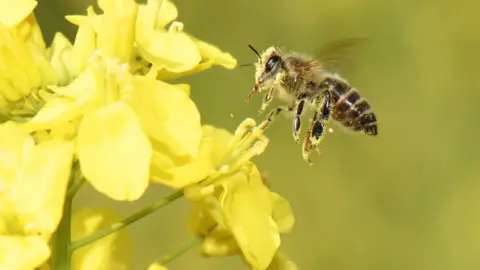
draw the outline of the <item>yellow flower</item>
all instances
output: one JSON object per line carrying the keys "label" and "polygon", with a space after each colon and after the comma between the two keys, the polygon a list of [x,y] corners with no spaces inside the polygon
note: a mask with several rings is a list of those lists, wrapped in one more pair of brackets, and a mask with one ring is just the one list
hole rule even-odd
{"label": "yellow flower", "polygon": [[[209,256],[240,254],[255,270],[276,269],[289,265],[289,260],[279,252],[280,234],[290,231],[295,221],[288,202],[265,186],[257,169],[251,159],[265,150],[269,140],[263,135],[264,127],[247,118],[233,133],[201,123],[200,113],[190,97],[190,86],[183,84],[171,84],[164,81],[189,75],[217,66],[232,69],[238,64],[231,55],[185,32],[183,23],[176,21],[179,11],[170,0],[149,0],[142,6],[132,0],[99,0],[100,15],[90,6],[84,15],[67,16],[67,20],[79,27],[73,44],[60,33],[56,33],[50,47],[46,46],[33,12],[37,2],[28,0],[12,1],[0,0],[0,124],[0,174],[0,269],[29,269],[48,266],[44,263],[50,255],[49,242],[61,219],[66,194],[68,182],[73,157],[78,158],[81,173],[95,189],[113,199],[130,201],[138,199],[145,192],[150,180],[184,191],[185,197],[195,204],[189,223],[190,229],[203,237],[202,251]],[[72,260],[72,269],[124,269],[126,265],[124,235],[120,233],[109,236],[75,251]],[[84,209],[73,215],[72,228],[68,228],[68,219],[63,219],[55,241],[61,254],[68,248],[68,232],[72,232],[73,240],[84,239],[114,219],[112,214],[97,210]],[[166,269],[156,263],[149,269]]]}
{"label": "yellow flower", "polygon": [[239,169],[253,157],[262,153],[268,144],[268,140],[263,134],[263,129],[256,126],[254,119],[247,119],[239,125],[234,135],[227,131],[208,125],[202,126],[202,136],[199,148],[198,153],[193,160],[177,159],[172,159],[164,153],[154,150],[152,162],[151,173],[152,180],[174,188],[185,188],[185,196],[194,202],[212,191],[211,186],[212,182],[222,175]]}
{"label": "yellow flower", "polygon": [[298,268],[295,263],[286,256],[283,252],[279,251],[277,251],[272,261],[266,270],[297,270]]}
{"label": "yellow flower", "polygon": [[73,146],[70,142],[62,141],[54,141],[46,142],[35,145],[33,138],[26,133],[21,127],[11,122],[0,124],[0,246],[0,269],[31,269],[40,265],[49,257],[50,253],[48,242],[50,237],[55,231],[62,216],[63,206],[73,154]]}
{"label": "yellow flower", "polygon": [[[215,65],[220,65],[226,68],[231,69],[235,67],[237,62],[230,54],[221,52],[218,48],[202,41],[200,41],[183,31],[183,24],[174,20],[177,18],[178,12],[174,4],[170,0],[161,1],[149,0],[146,5],[141,5],[139,9],[139,16],[137,17],[136,32],[136,42],[138,46],[139,57],[145,59],[148,64],[153,64],[150,70],[156,77],[163,80],[176,78],[196,73],[207,69]],[[171,24],[166,30],[166,25]]]}
{"label": "yellow flower", "polygon": [[195,233],[204,237],[202,248],[203,253],[210,256],[227,256],[240,253],[254,269],[263,270],[268,268],[280,245],[280,233],[288,233],[294,225],[294,218],[290,206],[287,201],[269,190],[264,184],[258,171],[252,163],[248,163],[240,170],[222,177],[215,182],[213,193],[197,202],[190,216],[188,224],[190,229]]}
{"label": "yellow flower", "polygon": [[38,2],[25,0],[12,2],[3,0],[0,3],[0,109],[0,113],[6,116],[11,117],[15,115],[20,111],[26,113],[22,110],[14,110],[23,106],[23,98],[29,95],[33,90],[37,90],[46,85],[56,83],[55,73],[53,69],[49,64],[46,55],[46,51],[45,44],[33,12],[33,10]]}
{"label": "yellow flower", "polygon": [[0,21],[4,26],[9,27],[14,27],[31,14],[33,10],[36,6],[37,2],[33,0],[24,0],[14,1],[4,0],[0,0],[0,5],[2,8],[0,11]]}
{"label": "yellow flower", "polygon": [[[69,20],[80,27],[73,46],[62,35],[57,34],[49,51],[50,61],[61,84],[50,87],[52,94],[44,98],[45,103],[39,111],[25,126],[28,131],[37,133],[38,140],[70,139],[76,142],[76,151],[85,177],[97,190],[116,200],[134,200],[140,197],[147,187],[151,169],[150,160],[161,158],[162,162],[152,167],[164,172],[192,163],[201,151],[208,150],[203,143],[200,115],[189,95],[189,85],[173,85],[160,81],[152,74],[163,70],[177,74],[194,70],[205,61],[231,68],[235,66],[237,60],[213,46],[195,39],[173,26],[169,32],[162,28],[176,18],[177,8],[170,2],[149,1],[147,5],[138,5],[132,0],[117,1],[102,1],[100,5],[105,14],[95,14],[92,8],[88,8],[86,16],[68,16]],[[149,75],[143,76],[139,66]],[[47,129],[51,132],[41,133]]]}
{"label": "yellow flower", "polygon": [[[130,240],[126,230],[122,230],[81,248],[74,252],[72,258],[72,270],[88,270],[92,269],[103,270],[108,270],[112,269],[119,270],[126,269],[130,258]],[[106,209],[83,208],[72,216],[72,240],[74,241],[85,237],[119,220],[119,217],[110,210]]]}

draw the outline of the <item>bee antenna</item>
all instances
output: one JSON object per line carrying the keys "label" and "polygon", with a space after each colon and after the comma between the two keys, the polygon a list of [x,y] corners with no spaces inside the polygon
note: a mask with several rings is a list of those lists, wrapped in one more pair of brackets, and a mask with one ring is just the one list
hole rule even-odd
{"label": "bee antenna", "polygon": [[260,58],[261,58],[260,54],[258,52],[252,45],[248,45],[249,48],[253,51],[254,51],[255,54]]}
{"label": "bee antenna", "polygon": [[255,64],[253,63],[246,63],[248,64],[243,64],[239,65],[239,67],[243,67],[252,66]]}

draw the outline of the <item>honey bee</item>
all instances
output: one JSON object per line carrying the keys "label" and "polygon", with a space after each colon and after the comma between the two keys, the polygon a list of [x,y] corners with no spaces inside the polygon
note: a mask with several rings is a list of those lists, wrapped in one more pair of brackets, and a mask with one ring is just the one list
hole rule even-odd
{"label": "honey bee", "polygon": [[346,53],[357,43],[358,39],[345,39],[323,44],[317,58],[293,51],[284,51],[275,47],[271,47],[261,54],[254,47],[248,46],[258,57],[255,76],[256,83],[248,95],[246,101],[247,103],[256,92],[265,92],[260,112],[263,113],[275,96],[288,104],[274,109],[269,113],[265,122],[265,128],[273,121],[276,116],[283,112],[293,113],[293,137],[296,142],[300,143],[301,116],[307,111],[313,111],[310,127],[303,142],[302,154],[305,161],[312,165],[309,155],[312,149],[318,150],[318,146],[322,138],[327,121],[331,118],[345,127],[356,132],[360,132],[372,136],[377,136],[378,132],[376,116],[366,99],[361,96],[358,90],[350,86],[336,71],[346,56],[350,56]]}

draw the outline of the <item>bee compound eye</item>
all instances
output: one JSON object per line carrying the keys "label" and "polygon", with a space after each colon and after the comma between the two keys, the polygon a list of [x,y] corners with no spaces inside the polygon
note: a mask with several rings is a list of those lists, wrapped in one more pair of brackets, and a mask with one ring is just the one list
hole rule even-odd
{"label": "bee compound eye", "polygon": [[280,61],[280,57],[276,55],[275,55],[271,57],[267,60],[265,70],[266,72],[270,72],[275,66],[278,61]]}

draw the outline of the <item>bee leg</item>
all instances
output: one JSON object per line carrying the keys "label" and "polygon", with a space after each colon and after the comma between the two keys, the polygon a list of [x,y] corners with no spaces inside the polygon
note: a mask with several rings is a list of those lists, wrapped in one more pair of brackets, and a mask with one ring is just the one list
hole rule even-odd
{"label": "bee leg", "polygon": [[294,107],[296,107],[296,111],[293,122],[293,134],[294,140],[298,143],[300,143],[300,139],[299,134],[301,127],[301,120],[300,118],[303,112],[303,108],[305,103],[305,100],[303,99]]}
{"label": "bee leg", "polygon": [[267,119],[262,122],[260,126],[261,126],[262,129],[266,129],[273,121],[275,117],[283,111],[286,109],[283,107],[278,107],[269,112]]}
{"label": "bee leg", "polygon": [[320,142],[323,137],[324,128],[326,123],[330,117],[330,113],[332,105],[331,100],[331,96],[329,91],[325,91],[321,98],[317,99],[320,106],[321,105],[318,113],[313,123],[311,136],[312,148],[316,149]]}
{"label": "bee leg", "polygon": [[325,91],[323,95],[319,97],[317,102],[321,105],[319,111],[315,113],[313,120],[312,126],[307,134],[307,137],[304,143],[303,150],[303,158],[311,165],[312,163],[309,158],[309,155],[312,149],[317,149],[318,146],[323,136],[325,124],[328,120],[330,116],[331,106],[331,97],[329,92]]}
{"label": "bee leg", "polygon": [[[309,165],[313,165],[309,157],[312,147],[312,137],[313,125],[312,125],[306,135],[306,137],[303,143],[302,154],[304,159]],[[315,123],[315,118],[316,120],[318,112],[315,112],[315,114],[312,120],[314,120],[311,122]]]}
{"label": "bee leg", "polygon": [[264,96],[263,102],[260,111],[259,109],[259,114],[263,114],[265,110],[270,103],[272,101],[274,88],[273,87],[267,91]]}
{"label": "bee leg", "polygon": [[295,107],[295,105],[292,105],[287,107],[285,106],[278,107],[274,109],[268,114],[267,119],[262,122],[260,126],[261,126],[262,129],[266,129],[274,120],[276,116],[278,116],[281,112],[288,111],[292,111]]}

